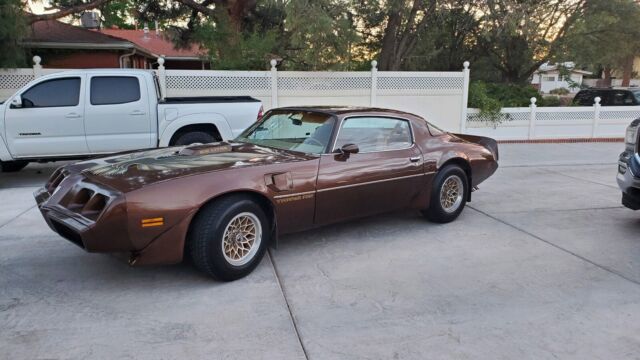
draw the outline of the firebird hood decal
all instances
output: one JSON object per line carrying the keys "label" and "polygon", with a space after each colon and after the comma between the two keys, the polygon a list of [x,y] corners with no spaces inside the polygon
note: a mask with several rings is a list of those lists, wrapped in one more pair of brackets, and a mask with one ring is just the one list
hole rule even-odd
{"label": "firebird hood decal", "polygon": [[[134,152],[81,162],[73,166],[85,176],[106,185],[123,191],[132,190],[149,184],[174,178],[206,172],[234,169],[250,166],[257,166],[306,160],[314,157],[295,153],[247,144],[231,144],[231,151],[206,153],[191,155],[185,155],[184,147],[175,147]],[[220,146],[213,143],[211,146]],[[224,143],[228,150],[229,145]]]}

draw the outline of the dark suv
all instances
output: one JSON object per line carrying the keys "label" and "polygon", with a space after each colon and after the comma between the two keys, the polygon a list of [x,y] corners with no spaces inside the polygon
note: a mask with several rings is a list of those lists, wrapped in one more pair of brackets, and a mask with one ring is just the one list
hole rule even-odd
{"label": "dark suv", "polygon": [[622,191],[622,204],[627,207],[633,210],[640,210],[640,156],[638,152],[640,132],[638,130],[640,127],[640,119],[635,119],[629,126],[626,131],[625,138],[625,151],[619,156],[617,181],[619,186]]}
{"label": "dark suv", "polygon": [[575,96],[572,102],[573,105],[582,106],[593,106],[595,97],[601,97],[601,106],[635,106],[640,105],[640,88],[632,88],[628,89],[620,88],[589,88],[591,89],[580,90]]}

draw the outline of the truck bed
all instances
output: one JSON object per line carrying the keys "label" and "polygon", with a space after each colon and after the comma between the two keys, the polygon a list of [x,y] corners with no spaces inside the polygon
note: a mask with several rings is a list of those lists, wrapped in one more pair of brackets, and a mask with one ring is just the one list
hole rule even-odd
{"label": "truck bed", "polygon": [[232,102],[236,103],[243,102],[260,102],[260,100],[254,98],[249,96],[204,96],[200,97],[166,97],[160,104],[172,104],[187,103],[191,104],[196,103],[227,103]]}

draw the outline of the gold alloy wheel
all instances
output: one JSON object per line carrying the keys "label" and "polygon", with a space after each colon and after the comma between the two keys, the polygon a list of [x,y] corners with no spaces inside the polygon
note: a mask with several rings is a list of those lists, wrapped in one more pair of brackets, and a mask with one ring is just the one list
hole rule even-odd
{"label": "gold alloy wheel", "polygon": [[243,212],[232,218],[227,225],[223,234],[222,249],[225,260],[230,264],[236,266],[241,266],[247,264],[256,254],[260,246],[262,235],[262,230],[260,221],[257,216],[249,212]]}
{"label": "gold alloy wheel", "polygon": [[442,207],[445,212],[450,213],[455,212],[459,207],[462,202],[464,189],[463,183],[461,178],[457,175],[452,175],[447,177],[443,183],[442,188],[440,192],[440,203]]}

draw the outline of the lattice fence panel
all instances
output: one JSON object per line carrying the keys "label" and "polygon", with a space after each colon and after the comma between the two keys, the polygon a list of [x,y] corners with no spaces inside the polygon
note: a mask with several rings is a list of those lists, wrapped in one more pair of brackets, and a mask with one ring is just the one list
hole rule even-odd
{"label": "lattice fence panel", "polygon": [[594,120],[594,111],[572,111],[570,112],[536,112],[536,121],[560,121],[583,120]]}
{"label": "lattice fence panel", "polygon": [[640,118],[640,111],[601,111],[600,114],[600,119],[603,120],[629,119],[629,121],[639,118]]}
{"label": "lattice fence panel", "polygon": [[205,90],[230,90],[253,91],[269,91],[271,87],[271,78],[255,76],[251,77],[247,76],[208,76],[204,75],[200,76],[167,75],[166,80],[167,89],[182,89]]}
{"label": "lattice fence panel", "polygon": [[7,74],[0,74],[0,89],[14,90],[14,91],[19,89],[25,85],[29,82],[34,79],[34,76],[29,74],[14,74],[11,73]]}
{"label": "lattice fence panel", "polygon": [[370,91],[371,87],[371,77],[307,77],[283,76],[278,78],[278,90],[287,91],[359,91],[363,90]]}
{"label": "lattice fence panel", "polygon": [[462,77],[392,77],[380,76],[377,81],[377,88],[381,90],[439,90],[462,89],[463,87],[464,81]]}
{"label": "lattice fence panel", "polygon": [[[502,122],[509,121],[529,121],[531,115],[527,112],[515,112],[511,113],[501,113],[498,120]],[[489,116],[476,113],[467,113],[467,122],[475,122],[479,123],[480,122],[493,123],[493,119]]]}

